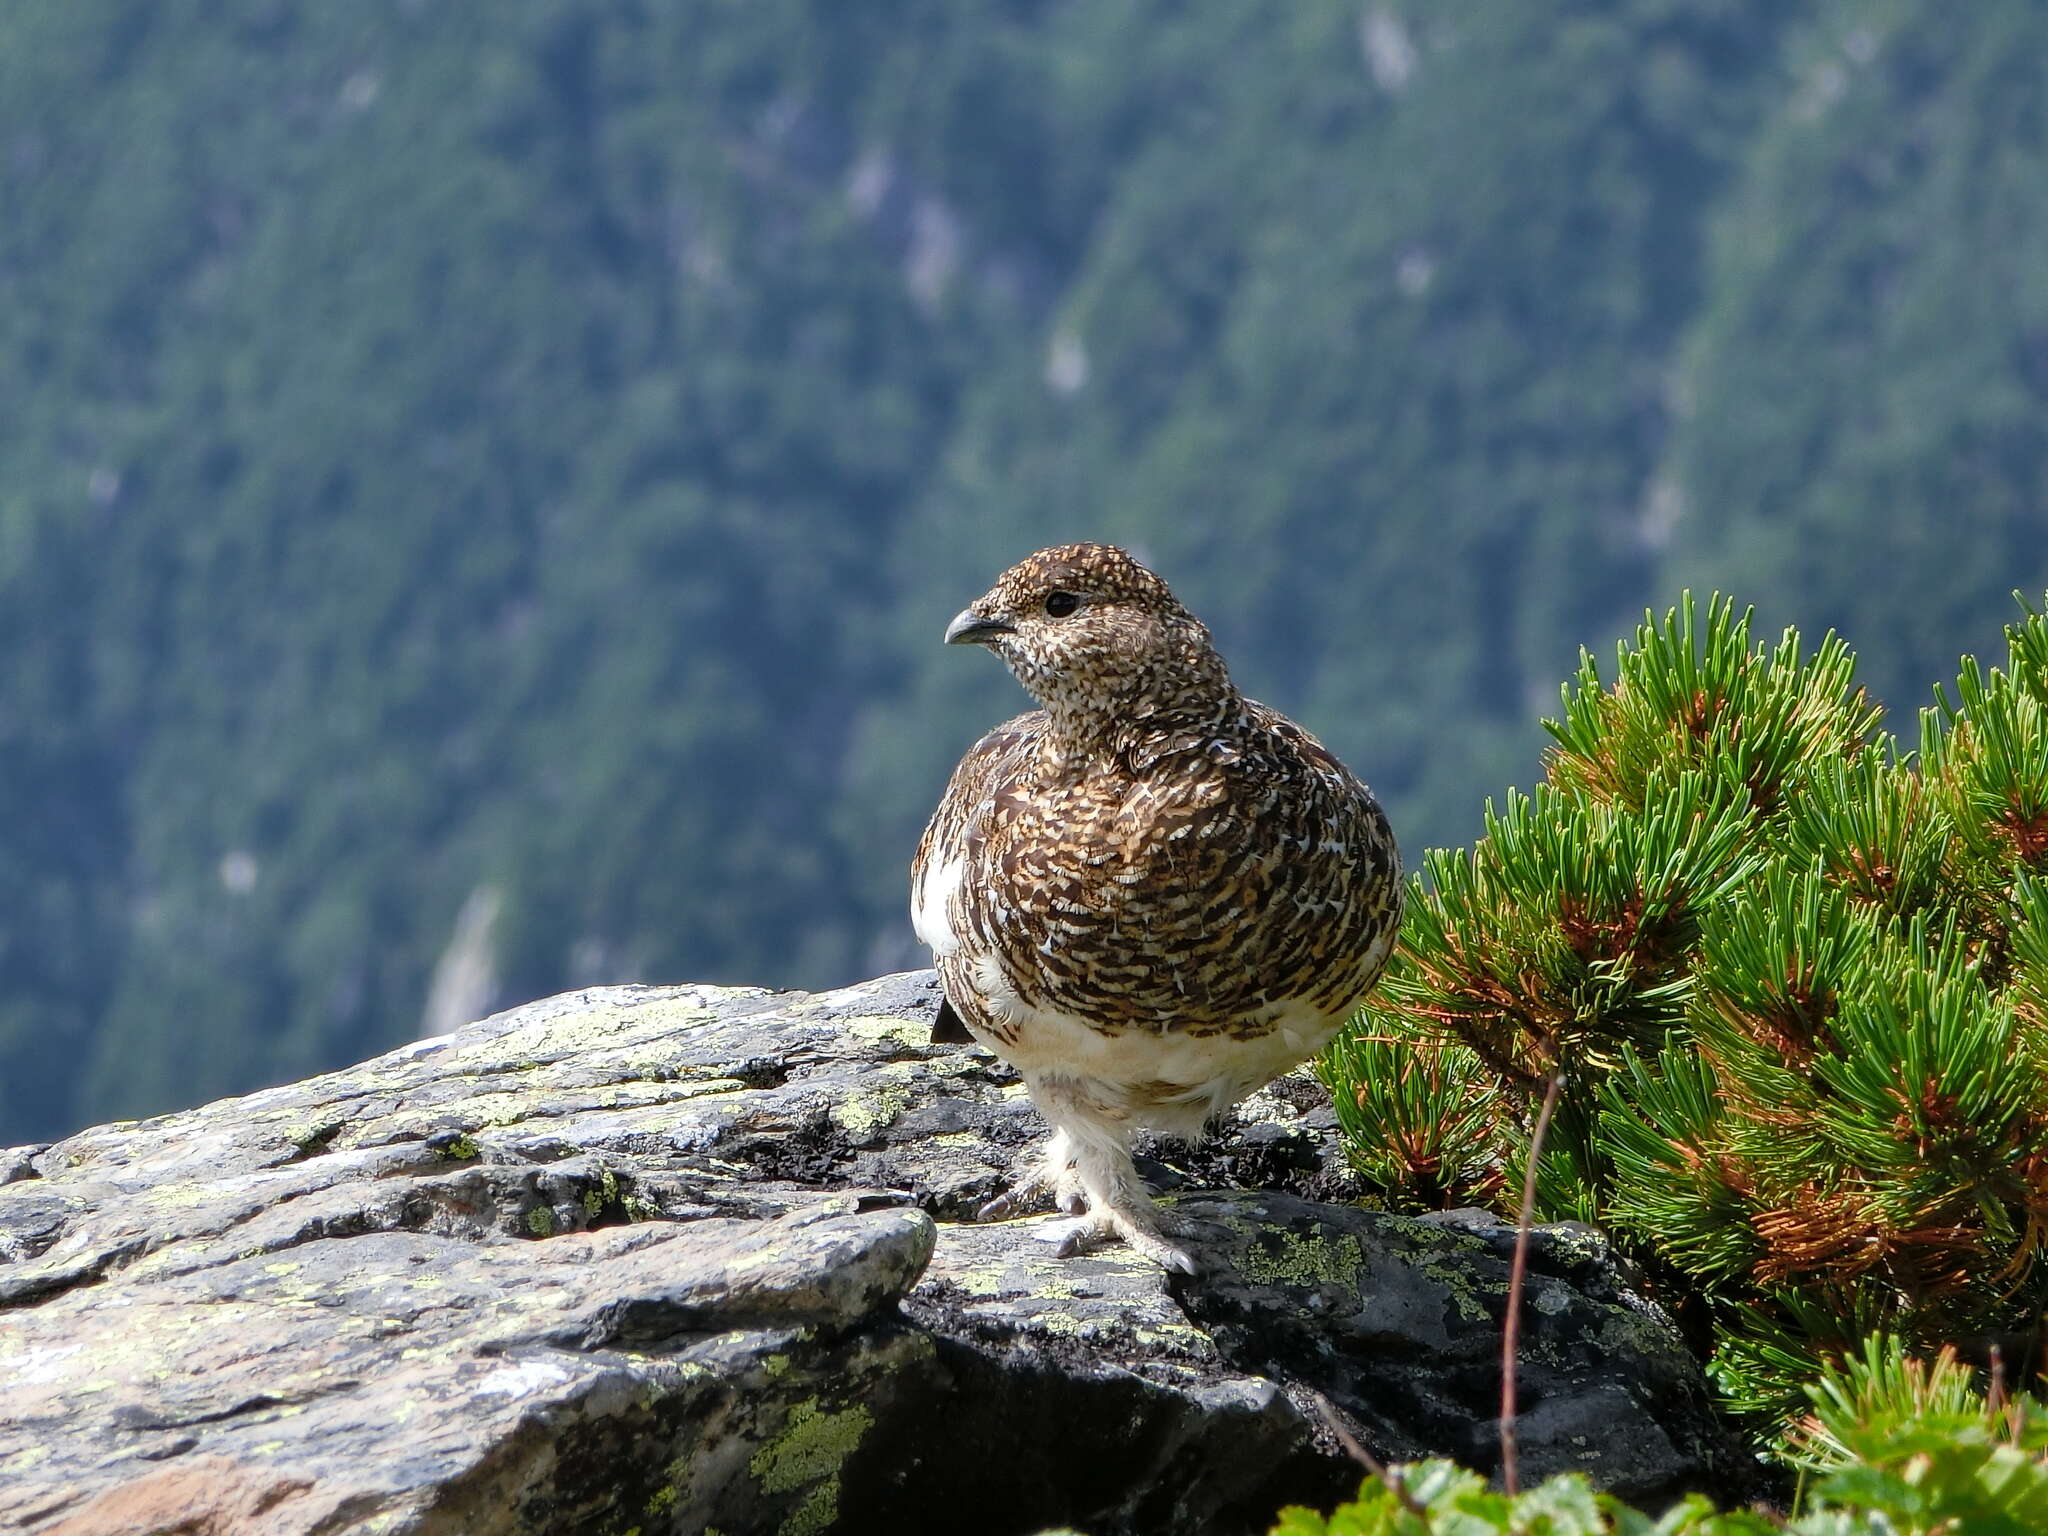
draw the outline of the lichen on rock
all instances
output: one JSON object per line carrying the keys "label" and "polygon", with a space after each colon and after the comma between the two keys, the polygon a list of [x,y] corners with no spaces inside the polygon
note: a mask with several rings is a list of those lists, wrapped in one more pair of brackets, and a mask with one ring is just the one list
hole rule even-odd
{"label": "lichen on rock", "polygon": [[[1259,1096],[1240,1137],[1145,1165],[1212,1232],[1201,1277],[1173,1277],[1119,1249],[1060,1260],[1058,1217],[975,1224],[970,1216],[1032,1156],[1043,1128],[1006,1067],[978,1051],[929,1045],[929,972],[813,996],[719,987],[609,988],[547,999],[345,1070],[239,1099],[0,1154],[0,1524],[40,1536],[187,1525],[220,1532],[602,1533],[952,1531],[967,1507],[985,1530],[1262,1532],[1282,1501],[1329,1503],[1355,1489],[1357,1473],[1302,1404],[1321,1392],[1383,1453],[1489,1458],[1506,1253],[1498,1223],[1402,1220],[1302,1198],[1342,1182],[1325,1111],[1289,1085]],[[1618,1277],[1597,1236],[1561,1230],[1540,1240],[1528,1314],[1524,1475],[1570,1464],[1638,1499],[1739,1478],[1694,1366],[1667,1325]],[[1283,1188],[1198,1188],[1257,1179]]]}

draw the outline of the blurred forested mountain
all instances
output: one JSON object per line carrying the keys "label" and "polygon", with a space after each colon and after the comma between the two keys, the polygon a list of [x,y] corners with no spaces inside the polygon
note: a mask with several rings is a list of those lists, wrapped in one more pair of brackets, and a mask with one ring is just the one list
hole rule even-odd
{"label": "blurred forested mountain", "polygon": [[416,1034],[431,990],[445,1015],[591,981],[645,978],[825,984],[914,959],[901,913],[904,861],[952,760],[1023,698],[990,658],[940,649],[942,625],[1012,558],[1057,538],[1114,537],[1148,556],[1212,625],[1247,690],[1303,718],[1384,793],[1408,848],[1472,837],[1481,796],[1535,775],[1536,718],[1575,659],[1690,583],[1759,602],[1766,623],[1841,627],[1903,728],[1960,649],[1992,650],[2015,588],[2048,586],[2048,10],[2032,0],[1531,0],[1463,7],[1418,0],[490,0],[67,0],[0,10],[0,1144],[186,1102],[354,1058]]}

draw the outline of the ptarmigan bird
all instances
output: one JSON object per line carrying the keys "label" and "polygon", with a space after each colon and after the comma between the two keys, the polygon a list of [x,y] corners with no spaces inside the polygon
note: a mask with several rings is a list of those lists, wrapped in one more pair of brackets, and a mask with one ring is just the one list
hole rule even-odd
{"label": "ptarmigan bird", "polygon": [[1395,941],[1403,895],[1396,844],[1375,797],[1302,727],[1238,692],[1203,626],[1151,571],[1114,546],[1073,543],[1028,556],[949,624],[946,642],[988,645],[1042,707],[991,730],[960,761],[912,864],[912,922],[933,952],[944,992],[934,1038],[975,1039],[1012,1063],[1054,1132],[1041,1171],[983,1213],[1006,1214],[1042,1192],[1084,1219],[1061,1244],[1072,1255],[1116,1237],[1168,1267],[1193,1272],[1194,1259],[1168,1238],[1196,1236],[1196,1225],[1155,1206],[1133,1166],[1129,1138],[1142,1126],[1192,1140],[1212,1117],[1324,1046],[1379,978]]}

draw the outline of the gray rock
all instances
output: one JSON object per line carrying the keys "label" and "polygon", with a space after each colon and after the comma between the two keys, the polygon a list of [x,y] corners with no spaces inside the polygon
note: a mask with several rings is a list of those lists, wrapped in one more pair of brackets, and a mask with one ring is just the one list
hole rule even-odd
{"label": "gray rock", "polygon": [[[971,1225],[1043,1132],[1010,1072],[979,1051],[930,1045],[931,976],[915,972],[820,996],[707,987],[611,988],[551,998],[337,1073],[149,1121],[100,1126],[52,1146],[7,1151],[0,1186],[0,1526],[38,1533],[597,1533],[945,1531],[1264,1531],[1281,1502],[1333,1503],[1359,1481],[1311,1410],[1323,1392],[1381,1455],[1450,1454],[1484,1468],[1496,1455],[1499,1329],[1512,1231],[1481,1215],[1413,1221],[1315,1201],[1344,1183],[1326,1104],[1301,1080],[1255,1096],[1236,1135],[1148,1170],[1213,1231],[1201,1277],[1170,1276],[1117,1250],[1061,1261],[1054,1217]],[[1625,1285],[1597,1233],[1560,1227],[1541,1233],[1531,1270],[1519,1434],[1525,1478],[1572,1466],[1637,1500],[1740,1485],[1745,1461],[1713,1421],[1701,1376],[1670,1327]],[[1193,1190],[1229,1181],[1281,1184],[1279,1190]]]}

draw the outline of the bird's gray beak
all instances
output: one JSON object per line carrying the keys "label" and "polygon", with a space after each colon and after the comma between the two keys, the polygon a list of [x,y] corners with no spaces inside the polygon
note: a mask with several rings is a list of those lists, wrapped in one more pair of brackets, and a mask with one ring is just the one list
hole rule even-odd
{"label": "bird's gray beak", "polygon": [[1002,621],[985,617],[968,608],[956,615],[947,628],[944,638],[946,644],[975,644],[986,643],[1000,635],[1014,633],[1014,627]]}

